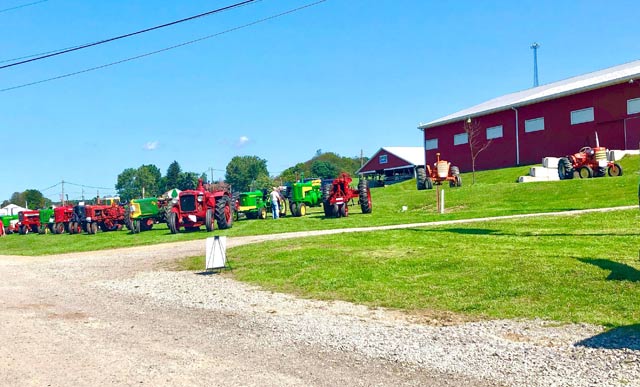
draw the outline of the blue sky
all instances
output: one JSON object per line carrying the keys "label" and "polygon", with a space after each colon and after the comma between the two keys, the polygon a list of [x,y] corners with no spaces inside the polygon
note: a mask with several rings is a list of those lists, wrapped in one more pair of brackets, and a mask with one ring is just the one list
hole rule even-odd
{"label": "blue sky", "polygon": [[[0,200],[8,199],[13,192],[39,188],[48,197],[58,200],[59,187],[43,190],[63,180],[87,186],[84,191],[93,194],[96,187],[108,187],[100,195],[113,193],[117,175],[126,168],[155,163],[164,174],[171,161],[178,160],[183,170],[201,173],[213,167],[216,180],[223,176],[226,165],[234,155],[255,155],[267,160],[271,175],[313,156],[318,148],[345,156],[371,155],[382,146],[421,146],[420,124],[501,95],[532,87],[533,76],[532,42],[539,41],[538,64],[541,84],[640,59],[640,31],[637,27],[637,1],[473,1],[439,2],[412,0],[330,0],[285,16],[170,51],[75,76],[0,93],[0,131],[3,160],[0,170]],[[0,13],[0,61],[91,42],[180,19],[234,3],[230,1],[124,1],[50,0]],[[110,63],[217,33],[313,2],[300,0],[265,0],[237,9],[111,43],[28,64],[0,70],[0,90]],[[31,3],[31,0],[1,0],[0,10]],[[68,185],[69,198],[79,198],[82,188]]]}

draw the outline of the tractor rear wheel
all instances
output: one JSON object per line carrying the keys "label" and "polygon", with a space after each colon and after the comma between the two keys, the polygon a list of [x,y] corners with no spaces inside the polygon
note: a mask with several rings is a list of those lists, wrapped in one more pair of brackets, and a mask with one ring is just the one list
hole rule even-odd
{"label": "tractor rear wheel", "polygon": [[593,170],[588,166],[584,166],[578,169],[578,174],[581,179],[588,178],[592,178],[593,176]]}
{"label": "tractor rear wheel", "polygon": [[431,178],[432,177],[427,177],[426,181],[425,182],[425,188],[431,190],[429,189],[433,189],[433,182]]}
{"label": "tractor rear wheel", "polygon": [[608,167],[607,172],[610,177],[614,177],[621,176],[623,175],[623,171],[621,166],[619,164],[615,163],[614,164]]}
{"label": "tractor rear wheel", "polygon": [[338,217],[340,214],[340,209],[338,205],[339,204],[333,204],[331,208],[331,216],[336,217]]}
{"label": "tractor rear wheel", "polygon": [[559,159],[558,164],[558,175],[560,180],[571,179],[573,179],[574,171],[573,165],[571,163],[568,158],[564,157]]}
{"label": "tractor rear wheel", "polygon": [[417,190],[422,190],[426,189],[426,181],[427,177],[425,169],[423,166],[420,166],[416,167],[416,180]]}
{"label": "tractor rear wheel", "polygon": [[206,211],[205,219],[205,223],[206,231],[209,232],[213,231],[215,227],[215,217],[213,209],[209,208]]}
{"label": "tractor rear wheel", "polygon": [[370,190],[369,191],[368,182],[364,179],[360,179],[358,183],[359,198],[359,202],[361,207],[362,213],[367,214],[372,213],[372,206]]}
{"label": "tractor rear wheel", "polygon": [[233,221],[233,216],[231,206],[231,199],[227,196],[223,196],[216,200],[215,214],[215,218],[219,229],[227,229],[232,227]]}
{"label": "tractor rear wheel", "polygon": [[132,221],[131,214],[130,205],[126,205],[124,209],[124,222],[128,230],[134,231],[134,225]]}
{"label": "tractor rear wheel", "polygon": [[172,234],[176,234],[178,231],[178,223],[177,214],[174,212],[169,212],[167,216],[167,224],[169,229]]}
{"label": "tractor rear wheel", "polygon": [[330,199],[332,188],[332,184],[325,184],[322,188],[322,196],[323,208],[325,216],[326,217],[330,217],[331,213],[330,209],[331,209]]}

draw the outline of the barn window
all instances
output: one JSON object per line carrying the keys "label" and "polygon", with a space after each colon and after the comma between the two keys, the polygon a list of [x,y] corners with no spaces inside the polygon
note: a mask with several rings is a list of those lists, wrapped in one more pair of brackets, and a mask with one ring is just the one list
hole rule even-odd
{"label": "barn window", "polygon": [[544,130],[544,119],[542,116],[541,118],[537,118],[528,120],[525,120],[525,132],[531,132]]}
{"label": "barn window", "polygon": [[462,133],[454,135],[454,145],[458,145],[467,144],[468,142],[468,134],[466,133]]}
{"label": "barn window", "polygon": [[438,140],[437,138],[435,139],[429,139],[425,141],[425,149],[428,150],[437,149],[438,147]]}
{"label": "barn window", "polygon": [[501,125],[492,127],[486,129],[486,134],[487,140],[504,137],[503,136],[503,127],[504,126]]}
{"label": "barn window", "polygon": [[640,113],[640,98],[634,98],[636,99],[631,99],[627,101],[627,114],[631,114]]}
{"label": "barn window", "polygon": [[577,110],[571,112],[571,124],[573,125],[588,122],[594,121],[594,113],[593,107]]}
{"label": "barn window", "polygon": [[379,158],[379,164],[386,164],[388,161],[386,153],[385,155],[380,155]]}

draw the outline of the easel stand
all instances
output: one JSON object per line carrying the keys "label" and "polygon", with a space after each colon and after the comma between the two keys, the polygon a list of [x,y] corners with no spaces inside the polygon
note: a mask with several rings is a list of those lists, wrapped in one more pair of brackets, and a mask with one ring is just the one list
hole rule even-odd
{"label": "easel stand", "polygon": [[205,270],[211,270],[219,272],[226,268],[232,269],[228,263],[226,257],[226,236],[216,236],[214,237],[206,239],[206,247]]}

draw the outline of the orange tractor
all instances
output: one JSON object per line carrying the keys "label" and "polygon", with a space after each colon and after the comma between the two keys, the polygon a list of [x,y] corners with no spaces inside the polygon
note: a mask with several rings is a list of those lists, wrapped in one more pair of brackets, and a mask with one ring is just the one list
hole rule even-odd
{"label": "orange tractor", "polygon": [[458,166],[451,166],[450,162],[444,160],[440,160],[440,153],[436,153],[437,159],[433,169],[428,164],[425,171],[425,168],[421,166],[416,167],[417,186],[417,190],[432,189],[434,185],[440,185],[448,181],[450,187],[461,187],[462,181]]}
{"label": "orange tractor", "polygon": [[559,159],[558,164],[558,175],[561,180],[569,179],[573,179],[575,171],[580,178],[604,177],[606,173],[610,176],[621,176],[623,173],[622,167],[617,163],[607,160],[607,149],[599,146],[592,148],[587,146],[580,149],[579,152]]}

